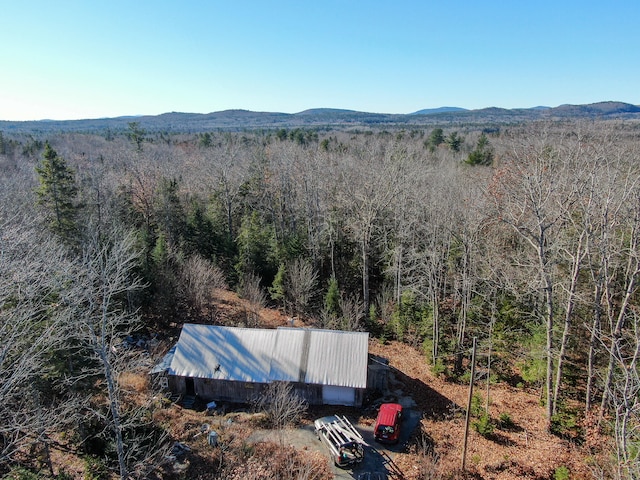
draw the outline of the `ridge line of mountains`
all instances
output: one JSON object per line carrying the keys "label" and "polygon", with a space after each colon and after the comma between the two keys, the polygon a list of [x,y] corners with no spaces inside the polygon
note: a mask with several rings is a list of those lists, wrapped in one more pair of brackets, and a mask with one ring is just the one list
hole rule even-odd
{"label": "ridge line of mountains", "polygon": [[77,120],[0,121],[0,130],[9,133],[36,133],[118,131],[126,130],[130,122],[137,122],[141,128],[149,132],[169,132],[192,133],[220,130],[303,128],[408,127],[447,125],[461,125],[515,124],[538,120],[597,119],[640,119],[640,106],[616,101],[607,101],[582,105],[563,104],[557,107],[540,107],[508,109],[494,107],[472,110],[456,107],[444,107],[420,110],[409,114],[372,113],[332,108],[315,108],[292,114],[272,112],[258,112],[246,110],[225,110],[206,114],[173,112],[156,115],[149,115]]}

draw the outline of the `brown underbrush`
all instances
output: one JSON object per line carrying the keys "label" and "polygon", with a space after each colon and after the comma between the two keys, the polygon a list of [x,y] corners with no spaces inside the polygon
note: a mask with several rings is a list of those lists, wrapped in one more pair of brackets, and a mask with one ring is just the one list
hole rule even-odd
{"label": "brown underbrush", "polygon": [[[527,479],[544,480],[553,479],[558,471],[568,472],[569,478],[578,480],[594,478],[591,471],[600,469],[603,436],[587,424],[584,430],[589,432],[583,446],[548,432],[544,408],[540,404],[539,392],[529,391],[504,384],[478,385],[477,392],[485,401],[488,392],[489,416],[496,426],[492,433],[484,436],[470,429],[464,472],[461,467],[464,433],[464,415],[468,393],[468,385],[449,381],[441,375],[434,374],[419,350],[398,342],[382,342],[372,339],[370,343],[370,353],[387,358],[392,369],[390,391],[414,399],[422,417],[406,446],[393,452],[393,462],[406,480],[453,479],[487,479],[498,480]],[[152,423],[166,433],[171,440],[187,447],[188,453],[177,456],[158,468],[149,478],[168,480],[178,479],[247,480],[257,479],[302,480],[334,479],[328,455],[321,448],[297,447],[273,440],[250,441],[251,434],[265,427],[263,415],[235,410],[209,417],[202,412],[182,408],[160,395],[154,394],[145,372],[130,372],[121,375],[118,380],[126,402],[125,409],[146,406],[153,412]],[[86,463],[71,449],[65,451],[53,449],[54,472],[64,471],[73,479],[88,478]],[[247,306],[231,292],[217,292],[219,316],[228,324],[235,324]],[[312,415],[340,413],[361,420],[361,426],[371,426],[376,413],[332,407],[317,407]],[[278,311],[265,309],[260,314],[266,328],[289,324],[289,318]],[[218,445],[213,447],[206,441],[210,430],[217,432]],[[509,418],[508,424],[500,424],[500,417]],[[308,425],[313,419],[308,417],[301,421]]]}

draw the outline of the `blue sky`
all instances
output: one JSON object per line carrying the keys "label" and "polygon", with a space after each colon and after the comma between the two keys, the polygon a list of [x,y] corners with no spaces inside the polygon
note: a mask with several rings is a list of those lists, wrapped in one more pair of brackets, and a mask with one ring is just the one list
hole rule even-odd
{"label": "blue sky", "polygon": [[15,0],[3,2],[0,18],[0,120],[71,119],[162,113],[173,111],[205,113],[229,109],[295,113],[310,108],[327,107],[386,113],[410,113],[427,107],[454,106],[472,109],[493,106],[508,108],[578,104],[617,100],[640,105],[640,4],[638,0],[583,1],[565,0],[460,0],[456,2],[424,0],[326,0],[322,1],[214,0]]}

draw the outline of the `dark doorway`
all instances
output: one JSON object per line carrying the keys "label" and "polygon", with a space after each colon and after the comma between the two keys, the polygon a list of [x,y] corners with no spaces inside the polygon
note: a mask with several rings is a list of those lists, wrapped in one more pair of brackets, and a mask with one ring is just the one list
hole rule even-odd
{"label": "dark doorway", "polygon": [[193,378],[185,378],[185,383],[186,395],[195,395],[195,391],[194,380]]}

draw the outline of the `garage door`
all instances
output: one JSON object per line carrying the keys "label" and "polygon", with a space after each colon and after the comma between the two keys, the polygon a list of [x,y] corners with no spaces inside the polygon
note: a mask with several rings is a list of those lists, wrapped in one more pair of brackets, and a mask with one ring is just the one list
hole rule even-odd
{"label": "garage door", "polygon": [[323,386],[323,403],[330,405],[342,405],[351,406],[355,405],[355,389],[350,387],[326,386]]}

